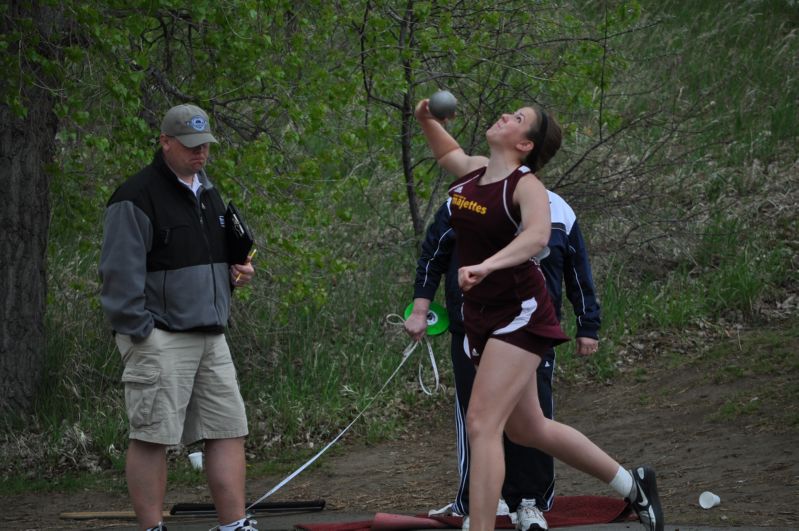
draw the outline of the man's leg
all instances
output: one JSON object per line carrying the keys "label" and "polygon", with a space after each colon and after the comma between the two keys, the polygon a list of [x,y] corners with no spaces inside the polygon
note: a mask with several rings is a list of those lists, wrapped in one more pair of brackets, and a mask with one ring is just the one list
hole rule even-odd
{"label": "man's leg", "polygon": [[161,521],[167,480],[166,446],[137,440],[130,439],[126,459],[126,476],[129,493],[139,525],[142,529],[156,526]]}
{"label": "man's leg", "polygon": [[229,439],[209,439],[205,441],[205,453],[206,469],[209,487],[216,509],[219,522],[225,524],[244,518],[245,500],[245,494],[244,490],[246,469],[244,446],[244,437]]}
{"label": "man's leg", "polygon": [[453,333],[451,340],[451,353],[456,392],[455,418],[456,424],[456,436],[459,476],[460,480],[453,508],[459,514],[463,515],[468,514],[468,501],[469,467],[470,459],[468,438],[466,430],[466,415],[476,372],[474,364],[467,355],[464,346],[464,333]]}
{"label": "man's leg", "polygon": [[246,472],[244,437],[248,433],[244,402],[240,394],[235,369],[224,334],[207,334],[202,336],[204,343],[204,353],[194,380],[191,400],[187,407],[183,436],[184,445],[200,440],[204,440],[206,471],[210,493],[215,504],[220,524],[227,525],[244,518],[245,502],[244,488]]}

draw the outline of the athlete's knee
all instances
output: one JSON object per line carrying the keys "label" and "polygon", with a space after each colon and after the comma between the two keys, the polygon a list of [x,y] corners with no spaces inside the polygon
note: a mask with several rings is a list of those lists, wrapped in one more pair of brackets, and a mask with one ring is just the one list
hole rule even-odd
{"label": "athlete's knee", "polygon": [[501,428],[495,420],[487,412],[478,407],[469,407],[466,418],[467,432],[470,443],[474,441],[487,437],[494,437],[501,432]]}

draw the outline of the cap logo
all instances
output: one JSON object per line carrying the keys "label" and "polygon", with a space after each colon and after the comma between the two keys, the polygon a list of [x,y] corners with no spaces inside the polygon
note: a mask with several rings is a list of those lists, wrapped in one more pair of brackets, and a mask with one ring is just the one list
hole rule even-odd
{"label": "cap logo", "polygon": [[206,129],[207,125],[206,119],[199,115],[194,115],[190,120],[186,122],[186,126],[187,125],[198,131],[202,131]]}

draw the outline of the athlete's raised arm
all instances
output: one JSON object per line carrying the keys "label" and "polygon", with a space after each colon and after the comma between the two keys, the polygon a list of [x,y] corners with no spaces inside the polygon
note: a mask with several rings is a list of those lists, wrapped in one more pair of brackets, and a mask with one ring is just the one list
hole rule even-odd
{"label": "athlete's raised arm", "polygon": [[488,159],[482,156],[471,156],[466,154],[452,135],[447,131],[442,122],[433,116],[428,107],[428,99],[423,99],[417,105],[414,114],[430,147],[433,154],[440,166],[456,177],[460,177],[476,169],[486,166]]}

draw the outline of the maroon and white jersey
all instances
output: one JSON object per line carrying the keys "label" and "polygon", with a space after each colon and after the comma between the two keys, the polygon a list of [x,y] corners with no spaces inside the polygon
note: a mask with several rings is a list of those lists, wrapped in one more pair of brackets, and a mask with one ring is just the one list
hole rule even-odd
{"label": "maroon and white jersey", "polygon": [[[521,214],[519,208],[513,204],[513,195],[520,178],[531,172],[526,166],[521,166],[501,181],[483,185],[477,183],[486,171],[485,167],[475,170],[455,181],[449,188],[451,219],[450,223],[457,235],[457,249],[459,264],[463,266],[478,264],[507,246],[521,230]],[[494,305],[529,299],[546,293],[545,278],[537,265],[531,260],[514,267],[494,271],[464,295],[465,300],[479,304]]]}
{"label": "maroon and white jersey", "polygon": [[[542,356],[548,349],[569,339],[559,325],[546,285],[546,279],[538,264],[531,259],[519,265],[494,271],[464,294],[463,313],[468,344],[464,348],[476,364],[488,340],[493,337]],[[513,195],[520,178],[529,173],[529,168],[521,166],[503,180],[485,185],[478,185],[479,178],[487,171],[485,167],[470,173],[455,181],[449,189],[451,218],[450,223],[456,233],[458,259],[461,266],[478,264],[507,246],[522,231],[520,210],[512,204]]]}

